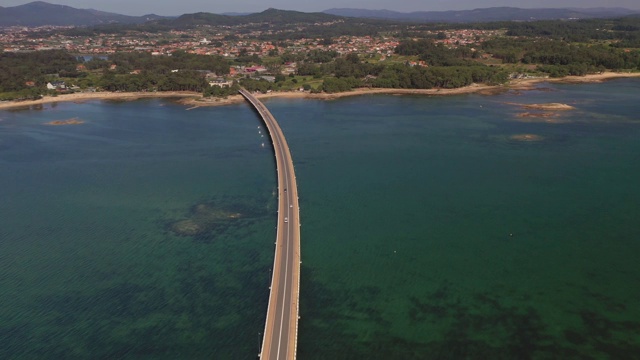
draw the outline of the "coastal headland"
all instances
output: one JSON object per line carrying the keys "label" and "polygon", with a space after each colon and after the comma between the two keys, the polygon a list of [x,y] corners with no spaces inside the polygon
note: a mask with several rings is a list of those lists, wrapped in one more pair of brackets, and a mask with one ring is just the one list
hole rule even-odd
{"label": "coastal headland", "polygon": [[[446,89],[437,88],[429,89],[365,88],[361,88],[344,92],[315,94],[307,92],[274,92],[256,95],[257,99],[280,98],[298,98],[331,100],[345,97],[375,94],[404,95],[419,95],[436,96],[455,95],[475,93],[489,95],[500,93],[510,90],[530,90],[537,84],[545,82],[550,83],[595,83],[618,78],[625,78],[640,77],[640,73],[605,72],[600,74],[594,74],[583,76],[569,76],[561,78],[542,78],[513,80],[507,84],[501,85],[494,85],[474,84],[460,88]],[[191,109],[199,107],[228,105],[242,102],[243,98],[239,95],[235,95],[224,98],[204,98],[200,92],[190,92],[173,91],[169,92],[94,92],[67,94],[56,96],[46,96],[40,99],[23,101],[10,101],[0,102],[0,109],[12,109],[61,102],[80,102],[94,100],[134,100],[146,98],[177,98],[178,102],[187,106]]]}

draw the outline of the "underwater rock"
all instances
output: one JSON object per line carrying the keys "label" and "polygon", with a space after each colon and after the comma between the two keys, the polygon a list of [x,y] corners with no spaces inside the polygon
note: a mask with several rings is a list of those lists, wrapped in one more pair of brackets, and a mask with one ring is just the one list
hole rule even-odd
{"label": "underwater rock", "polygon": [[557,113],[547,112],[524,112],[516,115],[518,122],[535,123],[543,123],[560,124],[572,122],[569,120],[560,118],[561,114]]}
{"label": "underwater rock", "polygon": [[540,141],[544,140],[544,137],[538,135],[532,134],[517,134],[509,137],[510,140],[520,141],[529,142]]}
{"label": "underwater rock", "polygon": [[547,110],[563,111],[564,110],[573,110],[576,108],[572,106],[567,104],[557,103],[546,103],[544,104],[533,104],[521,105],[522,107],[526,109]]}
{"label": "underwater rock", "polygon": [[201,203],[195,205],[191,208],[189,216],[185,219],[178,220],[170,223],[168,227],[170,231],[179,236],[197,236],[204,235],[212,231],[217,227],[239,219],[243,218],[243,214],[220,207],[216,207],[213,203]]}
{"label": "underwater rock", "polygon": [[576,108],[570,105],[561,103],[552,103],[530,104],[514,103],[510,102],[506,102],[504,104],[517,106],[524,109],[532,110],[555,111],[562,111],[575,110]]}
{"label": "underwater rock", "polygon": [[63,125],[75,125],[82,124],[85,122],[76,117],[64,120],[57,120],[46,123],[46,125],[60,126]]}
{"label": "underwater rock", "polygon": [[190,219],[186,219],[188,220],[183,220],[175,222],[170,225],[170,230],[178,235],[185,236],[195,236],[201,234],[205,230],[200,224]]}

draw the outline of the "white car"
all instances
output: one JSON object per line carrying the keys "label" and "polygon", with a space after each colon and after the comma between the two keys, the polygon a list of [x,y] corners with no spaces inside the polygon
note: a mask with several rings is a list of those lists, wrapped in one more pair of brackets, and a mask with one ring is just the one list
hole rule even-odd
{"label": "white car", "polygon": [[288,223],[288,217],[285,217],[284,222],[287,223]]}

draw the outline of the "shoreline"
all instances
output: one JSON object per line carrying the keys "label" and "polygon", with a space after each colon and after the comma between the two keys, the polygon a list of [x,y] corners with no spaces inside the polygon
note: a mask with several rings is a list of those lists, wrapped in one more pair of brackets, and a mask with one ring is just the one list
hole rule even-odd
{"label": "shoreline", "polygon": [[[530,90],[540,83],[596,83],[619,78],[631,78],[640,77],[640,73],[626,73],[606,72],[601,74],[594,74],[583,76],[570,76],[562,78],[542,78],[513,80],[505,85],[494,85],[474,84],[464,87],[452,89],[405,89],[383,88],[359,88],[345,92],[328,94],[328,93],[313,94],[306,92],[289,91],[285,92],[276,92],[255,95],[258,99],[281,98],[296,98],[329,100],[347,97],[374,94],[403,95],[424,95],[439,96],[469,94],[474,93],[491,95],[510,90]],[[106,92],[78,93],[55,96],[46,96],[41,99],[36,100],[0,102],[0,110],[11,109],[62,102],[81,102],[93,100],[118,100],[131,101],[146,98],[180,98],[179,103],[189,107],[187,110],[203,107],[228,105],[239,103],[244,101],[241,95],[233,95],[226,98],[203,98],[200,92],[183,92],[174,91],[170,92]]]}
{"label": "shoreline", "polygon": [[82,93],[64,94],[56,96],[46,96],[37,100],[13,101],[0,102],[0,110],[21,108],[60,102],[75,102],[80,103],[93,100],[102,100],[131,101],[146,98],[181,98],[201,96],[200,92],[183,92],[170,92],[92,92]]}

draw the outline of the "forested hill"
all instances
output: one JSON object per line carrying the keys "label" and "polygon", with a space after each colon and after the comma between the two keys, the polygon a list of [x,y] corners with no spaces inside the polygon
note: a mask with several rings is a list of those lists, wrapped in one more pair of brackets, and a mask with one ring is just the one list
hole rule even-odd
{"label": "forested hill", "polygon": [[561,9],[555,8],[526,9],[510,7],[495,7],[481,9],[454,11],[426,11],[405,13],[388,10],[375,10],[340,8],[328,9],[323,12],[330,14],[348,17],[427,22],[447,22],[451,23],[466,22],[507,21],[519,21],[565,19],[581,19],[617,17],[640,13],[640,11],[621,8],[565,8]]}
{"label": "forested hill", "polygon": [[268,9],[259,13],[224,15],[205,12],[186,14],[176,17],[164,17],[152,14],[138,17],[105,12],[89,9],[79,9],[68,6],[52,4],[40,1],[37,1],[23,5],[10,7],[0,7],[0,26],[40,26],[47,25],[70,26],[90,26],[110,24],[147,24],[155,29],[186,28],[204,25],[217,26],[229,26],[268,23],[273,26],[279,26],[297,24],[312,24],[343,21],[355,24],[356,18],[361,19],[357,24],[361,24],[368,19],[436,23],[461,23],[499,21],[523,21],[557,19],[585,19],[618,17],[634,14],[640,14],[640,10],[636,11],[618,8],[564,9],[525,9],[509,7],[499,7],[459,11],[436,11],[404,13],[386,10],[342,9],[330,9],[323,12],[308,13],[304,12],[273,9]]}
{"label": "forested hill", "polygon": [[204,12],[185,14],[176,18],[172,18],[155,15],[147,15],[139,17],[116,14],[89,9],[79,9],[68,6],[52,4],[41,1],[37,1],[23,5],[11,7],[0,7],[0,26],[41,26],[46,25],[69,26],[88,26],[108,24],[139,24],[150,22],[156,26],[178,28],[191,27],[200,25],[223,26],[228,26],[258,23],[268,23],[275,25],[303,23],[307,24],[329,22],[343,19],[343,17],[324,13],[310,13],[273,9],[269,9],[262,12],[243,15],[222,15]]}
{"label": "forested hill", "polygon": [[134,16],[129,16],[105,12],[89,9],[79,9],[63,5],[52,4],[40,1],[37,1],[26,4],[12,7],[0,7],[0,26],[41,26],[46,25],[69,26],[83,26],[112,23],[135,24],[158,19],[162,17],[156,15]]}
{"label": "forested hill", "polygon": [[228,15],[222,15],[203,12],[191,14],[185,14],[173,20],[164,20],[158,23],[168,26],[179,27],[202,25],[210,25],[214,26],[225,25],[239,25],[257,23],[269,23],[273,25],[282,25],[286,24],[328,22],[335,21],[343,19],[343,17],[324,13],[308,13],[295,11],[281,10],[271,8],[262,12],[245,15],[238,15],[234,16]]}
{"label": "forested hill", "polygon": [[[163,19],[145,22],[144,24],[114,24],[98,25],[82,29],[72,29],[68,34],[85,34],[92,31],[96,34],[107,32],[112,34],[129,30],[140,31],[158,32],[178,29],[182,30],[196,28],[202,26],[236,26],[237,33],[246,33],[252,30],[263,31],[266,26],[273,29],[288,31],[275,33],[272,38],[318,37],[352,35],[374,35],[390,26],[391,22],[384,20],[377,20],[348,18],[322,13],[308,13],[295,11],[272,9],[268,9],[262,12],[244,15],[225,15],[202,12],[190,14],[186,14],[174,19]],[[299,25],[305,26],[305,31],[300,31]]]}

